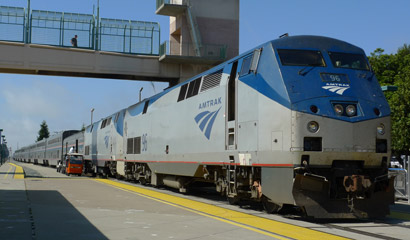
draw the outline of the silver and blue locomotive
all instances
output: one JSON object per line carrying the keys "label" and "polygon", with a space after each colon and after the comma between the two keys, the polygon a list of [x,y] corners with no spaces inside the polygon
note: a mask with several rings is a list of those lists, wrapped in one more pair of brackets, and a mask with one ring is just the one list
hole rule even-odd
{"label": "silver and blue locomotive", "polygon": [[87,127],[84,133],[84,153],[87,160],[87,171],[115,175],[154,185],[164,185],[176,188],[183,192],[196,182],[214,183],[217,191],[226,196],[231,203],[243,200],[261,201],[268,212],[276,212],[285,205],[299,206],[308,216],[323,218],[362,218],[381,217],[389,214],[389,205],[394,202],[393,179],[388,178],[387,172],[390,156],[390,109],[371,68],[363,50],[351,44],[331,38],[315,36],[293,36],[270,41],[165,91],[131,106]]}

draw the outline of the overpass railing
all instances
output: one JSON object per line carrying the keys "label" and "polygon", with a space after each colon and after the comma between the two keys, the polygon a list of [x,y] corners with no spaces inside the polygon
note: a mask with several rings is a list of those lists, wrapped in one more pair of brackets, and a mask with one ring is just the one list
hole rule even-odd
{"label": "overpass railing", "polygon": [[16,7],[0,6],[0,41],[8,41],[41,44],[64,47],[72,47],[71,40],[77,34],[78,48],[108,51],[133,54],[137,54],[158,55],[160,42],[160,28],[158,23],[152,22],[133,21],[127,20],[101,18],[98,22],[96,16],[88,14],[58,12],[33,10],[28,13],[26,9]]}

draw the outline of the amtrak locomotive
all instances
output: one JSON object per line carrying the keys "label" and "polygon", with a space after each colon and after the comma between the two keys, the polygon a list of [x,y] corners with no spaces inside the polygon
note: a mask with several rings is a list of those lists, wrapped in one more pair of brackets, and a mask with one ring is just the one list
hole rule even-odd
{"label": "amtrak locomotive", "polygon": [[[293,36],[270,41],[187,81],[131,106],[87,127],[84,133],[78,134],[87,163],[86,171],[138,180],[143,184],[164,185],[176,188],[184,192],[195,182],[205,182],[214,184],[217,191],[226,196],[230,203],[246,200],[261,201],[268,212],[276,212],[285,205],[298,206],[306,215],[321,218],[362,218],[383,217],[389,213],[389,206],[394,200],[393,179],[388,177],[387,172],[390,156],[390,109],[363,50],[351,44],[331,38],[315,36]],[[27,159],[16,152],[15,158]]]}

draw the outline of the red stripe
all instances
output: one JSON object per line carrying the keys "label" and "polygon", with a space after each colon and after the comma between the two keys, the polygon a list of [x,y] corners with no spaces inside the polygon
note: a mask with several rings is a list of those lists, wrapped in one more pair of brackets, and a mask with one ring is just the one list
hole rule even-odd
{"label": "red stripe", "polygon": [[[132,160],[116,159],[116,161],[134,162],[149,163],[180,163],[195,164],[214,165],[234,165],[241,166],[240,163],[217,162],[204,162],[184,161],[152,161],[136,160]],[[274,167],[292,167],[295,165],[291,164],[252,164],[252,166]],[[95,159],[98,161],[114,161],[111,159]],[[84,159],[90,161],[93,159]],[[248,166],[250,165],[246,165],[244,166]]]}
{"label": "red stripe", "polygon": [[252,166],[265,166],[280,167],[292,167],[295,165],[291,164],[252,164]]}

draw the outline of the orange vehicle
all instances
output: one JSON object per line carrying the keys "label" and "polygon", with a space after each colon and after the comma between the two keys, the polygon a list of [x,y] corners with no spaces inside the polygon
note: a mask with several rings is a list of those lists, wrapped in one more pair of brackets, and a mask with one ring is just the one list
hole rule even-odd
{"label": "orange vehicle", "polygon": [[82,154],[74,153],[69,153],[65,155],[64,158],[62,166],[62,170],[61,172],[66,174],[67,175],[76,174],[80,175],[82,174],[84,161],[83,160],[83,156]]}

